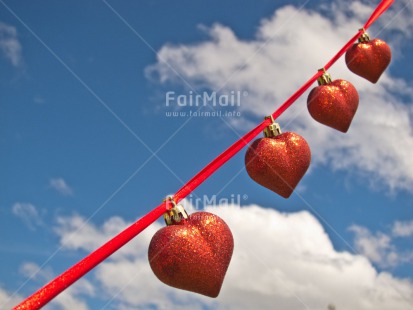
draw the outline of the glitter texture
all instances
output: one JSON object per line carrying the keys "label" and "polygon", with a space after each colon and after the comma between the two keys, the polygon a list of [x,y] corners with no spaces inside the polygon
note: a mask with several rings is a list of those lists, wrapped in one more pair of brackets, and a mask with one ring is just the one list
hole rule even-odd
{"label": "glitter texture", "polygon": [[309,147],[304,138],[297,134],[292,132],[286,132],[272,138],[261,138],[256,140],[251,144],[246,153],[245,158],[246,169],[250,177],[259,184],[271,190],[285,198],[289,197],[307,170],[311,160],[311,152]]}
{"label": "glitter texture", "polygon": [[173,287],[198,293],[211,297],[217,297],[219,293],[228,267],[232,256],[234,244],[232,234],[226,223],[219,217],[213,214],[206,212],[197,212],[190,215],[188,219],[161,229],[154,235],[150,243],[148,253],[148,257],[151,268],[160,281]]}
{"label": "glitter texture", "polygon": [[391,49],[385,42],[379,39],[374,39],[367,42],[362,42],[355,44],[346,52],[345,59],[347,66],[349,70],[373,83],[377,82],[382,74],[389,64],[391,60]]}
{"label": "glitter texture", "polygon": [[307,100],[307,104],[310,115],[317,121],[325,125],[333,128],[342,132],[347,132],[353,118],[357,110],[359,102],[359,97],[356,89],[350,82],[343,80],[337,80],[314,88],[310,93]]}

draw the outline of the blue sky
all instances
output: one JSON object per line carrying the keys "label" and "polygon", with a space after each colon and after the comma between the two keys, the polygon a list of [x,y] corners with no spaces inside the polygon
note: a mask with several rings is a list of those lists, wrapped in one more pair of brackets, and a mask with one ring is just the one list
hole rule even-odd
{"label": "blue sky", "polygon": [[[211,160],[275,109],[337,52],[367,19],[378,1],[354,1],[344,4],[337,1],[239,1],[141,1],[137,2],[91,1],[72,3],[48,1],[42,3],[0,0],[0,8],[0,239],[0,307],[10,307],[79,260],[123,228],[152,209],[167,195],[173,193]],[[349,132],[343,134],[316,123],[308,116],[305,93],[278,121],[284,131],[295,131],[308,141],[313,155],[311,167],[290,199],[284,199],[253,182],[244,169],[244,149],[191,195],[185,203],[189,211],[198,200],[217,198],[217,205],[204,207],[224,218],[233,232],[235,240],[234,256],[220,296],[213,300],[166,287],[151,272],[145,255],[152,234],[163,225],[161,220],[49,305],[50,309],[222,308],[235,309],[257,305],[264,309],[279,305],[280,309],[326,309],[329,302],[339,309],[409,309],[413,303],[413,189],[412,79],[412,1],[398,1],[369,31],[372,37],[378,36],[388,42],[393,52],[393,62],[375,86],[348,72],[342,58],[330,71],[333,78],[343,78],[353,83],[360,93],[360,106]],[[225,94],[241,92],[241,103],[233,107],[216,106],[217,111],[237,113],[235,117],[189,117],[198,107],[166,103],[166,92],[187,96],[192,92]],[[186,116],[168,116],[170,112],[184,112]]]}

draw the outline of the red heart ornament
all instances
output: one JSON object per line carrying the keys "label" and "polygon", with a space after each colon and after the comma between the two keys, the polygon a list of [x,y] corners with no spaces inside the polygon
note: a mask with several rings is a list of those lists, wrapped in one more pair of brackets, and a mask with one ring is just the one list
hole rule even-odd
{"label": "red heart ornament", "polygon": [[246,153],[245,158],[246,170],[250,177],[259,184],[271,190],[285,198],[289,197],[307,170],[311,160],[311,152],[309,147],[304,138],[297,134],[292,132],[285,132],[274,137],[257,139],[250,145]]}
{"label": "red heart ornament", "polygon": [[359,101],[358,93],[355,87],[349,82],[344,80],[339,79],[313,88],[308,97],[307,101],[307,105],[310,115],[317,121],[325,125],[333,128],[342,132],[347,132],[358,107]]}
{"label": "red heart ornament", "polygon": [[349,70],[373,83],[376,83],[391,61],[391,50],[387,43],[379,39],[375,39],[371,40],[367,39],[367,41],[363,41],[353,45],[346,53],[345,58],[346,64]]}
{"label": "red heart ornament", "polygon": [[154,273],[158,278],[162,282],[173,287],[198,293],[211,297],[217,297],[219,293],[228,267],[232,256],[234,243],[232,234],[226,223],[219,217],[213,214],[206,212],[197,212],[190,215],[187,219],[163,228],[156,232],[151,241],[149,246],[148,255],[150,265]]}

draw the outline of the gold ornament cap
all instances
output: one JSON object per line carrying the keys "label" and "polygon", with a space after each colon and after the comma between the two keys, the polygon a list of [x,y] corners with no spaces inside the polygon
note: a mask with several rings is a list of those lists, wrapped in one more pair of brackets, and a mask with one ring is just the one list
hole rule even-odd
{"label": "gold ornament cap", "polygon": [[263,130],[264,137],[268,138],[272,138],[277,136],[281,134],[282,132],[279,124],[277,122],[276,124],[272,115],[268,116],[267,116],[263,119],[271,119],[272,121],[272,123]]}
{"label": "gold ornament cap", "polygon": [[363,30],[363,32],[358,39],[358,42],[361,43],[365,43],[370,41],[370,38],[368,34],[364,29],[365,28],[362,28],[358,30]]}
{"label": "gold ornament cap", "polygon": [[332,82],[332,80],[331,75],[327,72],[326,72],[324,68],[318,70],[324,72],[317,80],[317,82],[319,86],[328,84]]}
{"label": "gold ornament cap", "polygon": [[164,201],[169,200],[173,206],[174,207],[170,210],[164,213],[163,217],[167,226],[178,223],[184,220],[188,219],[188,215],[186,211],[183,207],[182,205],[177,205],[174,200],[173,197],[169,197],[166,199],[164,199]]}

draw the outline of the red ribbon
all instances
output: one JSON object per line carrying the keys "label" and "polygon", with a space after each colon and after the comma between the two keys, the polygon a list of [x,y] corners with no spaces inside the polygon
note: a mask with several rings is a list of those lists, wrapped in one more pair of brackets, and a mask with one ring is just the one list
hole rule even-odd
{"label": "red ribbon", "polygon": [[[135,237],[172,207],[171,202],[167,200],[154,209],[96,250],[77,263],[33,294],[14,308],[14,310],[29,310],[39,309],[45,305],[64,290],[83,276]],[[180,189],[177,192],[173,197],[174,201],[177,203],[186,197],[231,158],[253,139],[266,127],[272,123],[271,119],[266,119],[233,144],[204,168]],[[360,29],[348,42],[323,68],[327,70],[351,47],[361,34],[373,24],[392,4],[395,0],[382,0],[364,26],[364,29]],[[320,70],[312,77],[278,108],[272,115],[274,121],[291,106],[324,72]]]}

